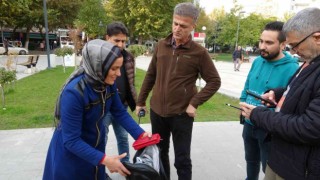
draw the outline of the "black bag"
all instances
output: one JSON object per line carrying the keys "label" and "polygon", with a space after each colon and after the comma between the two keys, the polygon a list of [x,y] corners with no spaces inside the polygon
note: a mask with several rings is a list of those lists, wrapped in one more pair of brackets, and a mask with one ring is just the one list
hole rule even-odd
{"label": "black bag", "polygon": [[126,177],[126,180],[167,180],[167,178],[164,172],[164,168],[163,168],[160,156],[160,151],[158,146],[156,145],[151,145],[139,150],[138,150],[133,158],[133,163],[127,162],[123,162],[123,165],[132,173]]}

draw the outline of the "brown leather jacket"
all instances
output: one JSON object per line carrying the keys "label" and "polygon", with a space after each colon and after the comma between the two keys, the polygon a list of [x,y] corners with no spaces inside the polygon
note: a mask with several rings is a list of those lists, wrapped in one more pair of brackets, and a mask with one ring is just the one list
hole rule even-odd
{"label": "brown leather jacket", "polygon": [[[172,34],[165,39],[159,41],[154,53],[145,78],[138,98],[137,105],[141,106],[145,106],[145,102],[150,91],[153,90],[150,105],[152,110],[159,115],[163,117],[168,117],[184,113],[189,104],[190,104],[196,108],[202,104],[215,94],[220,87],[221,83],[220,77],[206,49],[197,43],[191,40],[184,45],[175,49],[172,46]],[[205,87],[199,92],[197,92],[196,81],[200,73],[202,79],[206,81]]]}

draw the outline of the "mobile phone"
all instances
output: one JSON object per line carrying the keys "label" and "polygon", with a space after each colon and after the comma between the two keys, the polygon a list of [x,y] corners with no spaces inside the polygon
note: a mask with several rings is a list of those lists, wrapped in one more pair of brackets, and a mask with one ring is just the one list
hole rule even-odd
{"label": "mobile phone", "polygon": [[232,105],[227,103],[224,105],[226,105],[233,108],[237,109],[241,111],[243,111],[243,109]]}
{"label": "mobile phone", "polygon": [[252,96],[260,100],[270,104],[270,105],[274,106],[277,105],[273,102],[271,100],[262,98],[261,96],[255,93],[248,90],[246,90],[247,94]]}

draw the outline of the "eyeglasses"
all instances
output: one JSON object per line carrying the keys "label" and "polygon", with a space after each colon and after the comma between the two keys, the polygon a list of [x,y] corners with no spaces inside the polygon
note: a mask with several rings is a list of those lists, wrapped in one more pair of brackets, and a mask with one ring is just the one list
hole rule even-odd
{"label": "eyeglasses", "polygon": [[291,46],[293,45],[287,45],[291,52],[292,51],[296,51],[296,48],[298,48],[298,46],[311,36],[315,33],[320,32],[320,31],[316,31],[314,32],[313,32],[304,38],[295,45]]}

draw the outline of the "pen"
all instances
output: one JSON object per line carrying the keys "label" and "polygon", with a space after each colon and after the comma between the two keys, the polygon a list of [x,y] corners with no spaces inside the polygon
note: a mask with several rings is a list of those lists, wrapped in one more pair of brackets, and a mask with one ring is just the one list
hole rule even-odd
{"label": "pen", "polygon": [[240,108],[227,103],[226,104],[227,106],[235,108],[242,111],[244,110]]}

